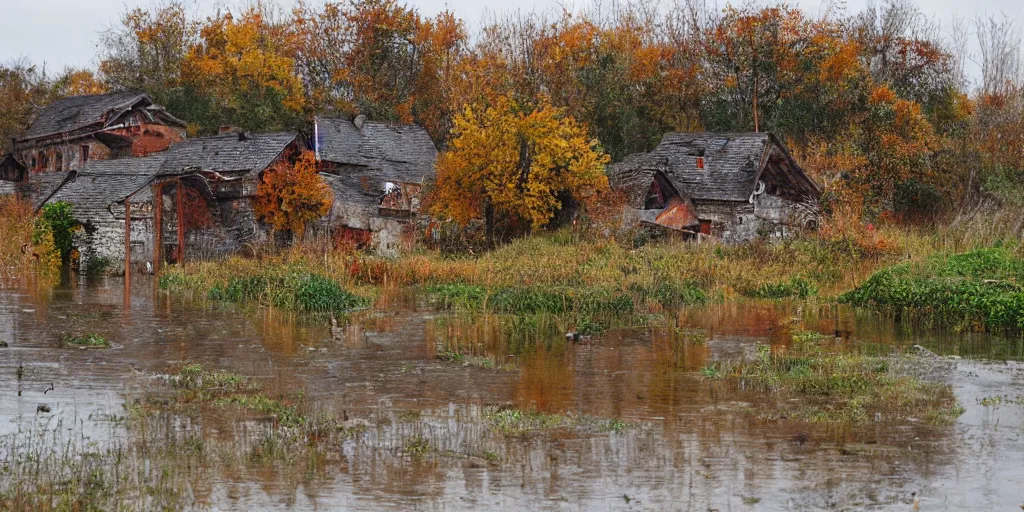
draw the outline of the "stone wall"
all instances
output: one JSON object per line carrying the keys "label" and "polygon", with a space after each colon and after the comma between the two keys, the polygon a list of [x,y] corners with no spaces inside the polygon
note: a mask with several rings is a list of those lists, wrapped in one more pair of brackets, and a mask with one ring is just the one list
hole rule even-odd
{"label": "stone wall", "polygon": [[[107,270],[112,273],[123,273],[125,257],[124,222],[111,215],[109,221],[93,222],[87,230],[79,230],[75,235],[73,244],[80,254],[80,268],[85,269],[92,258],[105,258],[111,263]],[[147,262],[151,262],[153,253],[153,217],[137,218],[133,216],[131,224],[131,259],[135,270],[144,269]]]}
{"label": "stone wall", "polygon": [[754,202],[695,201],[698,219],[712,221],[712,235],[727,243],[742,243],[758,238],[778,239],[788,237],[807,226],[807,219],[804,210],[800,209],[796,202],[780,196],[765,193],[754,197]]}

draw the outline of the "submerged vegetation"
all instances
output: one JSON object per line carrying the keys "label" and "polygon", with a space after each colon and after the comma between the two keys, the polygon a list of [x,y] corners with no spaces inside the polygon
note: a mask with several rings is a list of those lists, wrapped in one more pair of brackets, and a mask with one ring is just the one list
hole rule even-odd
{"label": "submerged vegetation", "polygon": [[841,301],[893,314],[908,320],[917,320],[959,329],[1024,331],[1024,256],[1019,248],[993,247],[955,255],[937,254],[919,263],[904,263],[879,271],[854,290],[840,296]]}
{"label": "submerged vegetation", "polygon": [[70,348],[110,348],[111,344],[107,339],[100,335],[94,333],[74,334],[65,333],[60,335],[59,339],[62,346]]}
{"label": "submerged vegetation", "polygon": [[856,351],[845,351],[828,345],[834,342],[831,338],[813,333],[797,333],[793,339],[793,346],[787,350],[772,351],[769,346],[760,346],[755,361],[719,362],[700,370],[705,378],[729,380],[745,390],[758,390],[778,397],[778,409],[768,414],[771,419],[791,418],[829,424],[853,424],[884,419],[900,421],[926,419],[936,424],[950,424],[963,412],[948,383],[936,378],[935,372],[943,368],[945,363],[928,358],[893,354],[885,356],[867,355]]}

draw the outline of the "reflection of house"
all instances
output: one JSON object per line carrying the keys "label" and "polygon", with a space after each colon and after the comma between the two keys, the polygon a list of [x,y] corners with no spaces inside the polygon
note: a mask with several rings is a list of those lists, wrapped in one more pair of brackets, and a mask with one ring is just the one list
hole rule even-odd
{"label": "reflection of house", "polygon": [[363,115],[352,121],[345,119],[317,118],[315,126],[315,150],[322,175],[334,191],[334,202],[328,222],[336,234],[355,240],[372,240],[378,251],[386,253],[393,251],[401,240],[402,234],[409,231],[410,221],[418,213],[421,189],[425,179],[432,175],[437,150],[425,129],[414,125],[398,125],[366,120]]}
{"label": "reflection of house", "polygon": [[747,241],[760,236],[775,237],[786,236],[797,230],[816,226],[821,188],[804,173],[777,138],[767,133],[668,133],[652,152],[632,155],[608,168],[611,185],[624,191],[639,222],[692,234],[700,233],[717,237],[727,242]]}
{"label": "reflection of house", "polygon": [[19,161],[34,172],[77,170],[91,160],[104,160],[124,156],[140,156],[165,149],[173,142],[181,140],[184,136],[185,123],[168,113],[145,94],[127,91],[96,95],[76,96],[58,100],[41,109],[24,135],[16,140],[13,153]]}
{"label": "reflection of house", "polygon": [[84,227],[76,236],[75,244],[84,262],[93,257],[106,257],[116,266],[123,264],[125,252],[125,214],[127,201],[130,215],[132,258],[134,264],[207,258],[237,251],[242,245],[261,241],[266,233],[256,221],[250,202],[262,172],[279,160],[293,157],[299,150],[296,136],[290,132],[252,135],[236,134],[190,139],[171,146],[168,150],[145,157],[89,162],[79,170],[64,173],[65,179],[44,197],[44,202],[66,201],[71,203],[73,214]]}

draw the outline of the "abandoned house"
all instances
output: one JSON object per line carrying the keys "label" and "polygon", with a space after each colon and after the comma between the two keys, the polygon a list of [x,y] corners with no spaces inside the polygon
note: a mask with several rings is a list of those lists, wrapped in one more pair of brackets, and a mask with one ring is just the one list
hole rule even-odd
{"label": "abandoned house", "polygon": [[609,166],[610,184],[625,193],[633,222],[692,237],[711,236],[728,243],[744,242],[758,237],[781,238],[799,230],[816,228],[822,190],[797,164],[781,142],[771,133],[669,133],[664,136],[660,144],[650,152],[628,156],[622,162]]}
{"label": "abandoned house", "polygon": [[[280,160],[291,158],[302,149],[295,133],[247,134],[241,133],[189,139],[175,144],[166,150],[146,157],[89,161],[77,171],[67,171],[62,181],[42,200],[41,204],[62,201],[71,202],[73,213],[82,226],[74,241],[84,267],[90,260],[105,261],[115,268],[124,266],[126,246],[130,247],[133,266],[142,268],[148,263],[158,268],[163,262],[176,262],[185,259],[206,259],[236,252],[245,245],[262,241],[268,233],[256,220],[251,204],[261,173]],[[125,240],[126,226],[131,235]]]}
{"label": "abandoned house", "polygon": [[77,170],[91,160],[103,160],[128,156],[142,156],[167,149],[170,144],[184,139],[185,123],[168,113],[162,106],[155,104],[148,95],[136,92],[123,91],[105,94],[68,97],[49,104],[38,112],[24,135],[14,141],[12,155],[32,172]]}
{"label": "abandoned house", "polygon": [[353,120],[334,118],[316,118],[314,127],[315,139],[314,149],[322,176],[330,186],[334,194],[333,206],[325,222],[333,234],[335,242],[351,242],[357,245],[372,245],[379,253],[391,253],[411,238],[414,222],[419,211],[420,193],[426,179],[433,175],[437,149],[425,129],[416,125],[401,125],[367,120],[365,116],[358,116]]}

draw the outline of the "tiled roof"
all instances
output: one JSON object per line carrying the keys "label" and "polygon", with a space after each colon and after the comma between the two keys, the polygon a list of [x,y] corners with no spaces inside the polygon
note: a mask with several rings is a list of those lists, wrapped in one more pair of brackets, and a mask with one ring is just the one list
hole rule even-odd
{"label": "tiled roof", "polygon": [[27,139],[55,133],[70,131],[97,123],[104,123],[110,114],[115,114],[131,108],[141,101],[152,103],[149,97],[142,93],[126,91],[105,94],[77,96],[60,99],[50,104],[39,111],[23,138]]}
{"label": "tiled roof", "polygon": [[72,171],[59,171],[55,172],[48,172],[38,173],[30,172],[26,181],[18,186],[22,191],[24,195],[30,200],[34,208],[40,207],[46,200],[70,175]]}
{"label": "tiled roof", "polygon": [[[74,177],[52,195],[47,202],[67,201],[73,204],[73,212],[80,222],[111,220],[111,206],[140,190],[156,176],[162,174],[177,174],[187,169],[198,168],[203,171],[232,172],[257,172],[265,169],[296,139],[295,134],[288,133],[252,134],[242,141],[237,134],[191,139],[172,145],[168,150],[145,157],[108,160],[94,160],[85,164]],[[143,191],[132,200],[144,200],[148,198],[148,191]]]}
{"label": "tiled roof", "polygon": [[286,132],[272,133],[246,134],[242,141],[238,134],[222,135],[187,139],[181,142],[171,145],[168,150],[159,155],[165,160],[160,172],[167,173],[177,173],[186,168],[200,168],[204,170],[222,172],[245,171],[262,171],[277,159],[288,146],[296,140],[296,134]]}
{"label": "tiled roof", "polygon": [[[610,166],[609,173],[612,183],[628,181],[633,177],[659,170],[666,175],[679,192],[697,200],[746,201],[754,190],[761,163],[770,143],[775,144],[775,139],[768,133],[667,133],[660,144],[650,152],[630,155],[621,162]],[[704,169],[698,169],[697,157],[704,157]],[[798,167],[795,172],[801,172]]]}
{"label": "tiled roof", "polygon": [[51,196],[47,202],[67,201],[71,203],[74,216],[79,221],[85,223],[112,220],[111,205],[120,201],[142,188],[160,171],[163,160],[162,156],[90,161],[71,179]]}
{"label": "tiled roof", "polygon": [[416,125],[399,125],[374,121],[365,121],[360,129],[350,120],[338,118],[316,118],[317,139],[316,148],[320,160],[348,166],[365,167],[357,172],[374,182],[392,181],[399,182],[421,182],[434,172],[434,163],[437,157],[437,150],[425,129]]}

